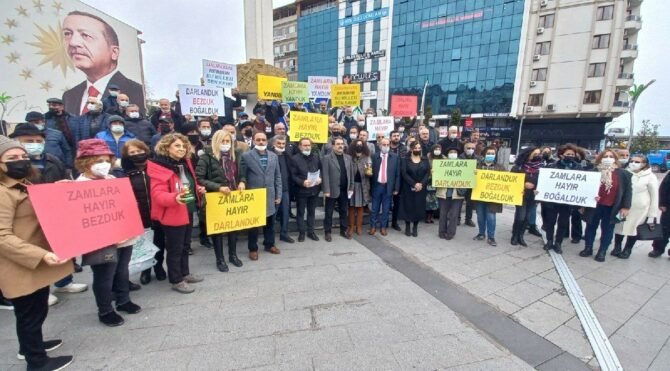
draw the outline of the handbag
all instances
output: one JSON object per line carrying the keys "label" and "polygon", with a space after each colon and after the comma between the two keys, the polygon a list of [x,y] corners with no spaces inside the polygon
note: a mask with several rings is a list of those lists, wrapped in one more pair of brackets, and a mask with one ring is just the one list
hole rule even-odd
{"label": "handbag", "polygon": [[134,245],[129,265],[129,274],[132,275],[153,267],[157,261],[153,258],[160,249],[153,244],[153,229],[147,228],[142,235],[139,236],[138,239]]}
{"label": "handbag", "polygon": [[654,218],[652,223],[644,223],[637,226],[637,239],[644,241],[652,240],[663,239],[663,230],[662,226],[656,222],[656,218]]}
{"label": "handbag", "polygon": [[92,252],[82,255],[82,265],[96,265],[110,263],[115,263],[118,261],[117,248],[116,245],[108,246]]}

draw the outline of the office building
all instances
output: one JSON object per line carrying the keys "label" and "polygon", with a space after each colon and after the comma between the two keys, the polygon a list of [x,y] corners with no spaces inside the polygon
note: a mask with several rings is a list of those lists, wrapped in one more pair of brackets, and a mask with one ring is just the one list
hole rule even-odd
{"label": "office building", "polygon": [[297,47],[297,5],[293,3],[273,10],[273,47],[274,63],[275,67],[284,69],[287,73],[289,80],[297,80],[297,62],[298,56]]}

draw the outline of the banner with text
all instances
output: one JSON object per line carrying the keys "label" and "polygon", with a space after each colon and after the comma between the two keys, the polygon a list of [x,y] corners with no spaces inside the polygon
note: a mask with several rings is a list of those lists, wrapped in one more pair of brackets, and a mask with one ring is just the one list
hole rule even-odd
{"label": "banner with text", "polygon": [[366,117],[366,122],[368,133],[368,141],[376,141],[377,137],[380,133],[384,135],[384,137],[389,138],[390,134],[394,129],[394,117]]}
{"label": "banner with text", "polygon": [[333,107],[350,106],[358,106],[360,103],[360,85],[356,84],[331,84],[331,98]]}
{"label": "banner with text", "polygon": [[309,138],[315,143],[327,143],[328,139],[328,116],[320,114],[308,113],[297,111],[291,111],[290,130],[290,135],[291,141],[297,142],[302,138]]}
{"label": "banner with text", "polygon": [[240,191],[232,191],[228,195],[218,192],[206,193],[206,226],[208,235],[217,234],[264,226],[266,222],[266,204],[267,190],[265,188]]}
{"label": "banner with text", "polygon": [[525,173],[514,173],[502,171],[482,170],[477,170],[476,177],[476,183],[472,193],[472,200],[496,203],[501,204],[508,204],[520,206],[523,202],[523,198],[525,179]]}
{"label": "banner with text", "polygon": [[[137,204],[128,178],[34,185],[28,187],[28,193],[43,231],[52,249],[59,258],[68,259],[94,251],[143,234],[144,230]],[[68,217],[63,217],[65,211]]]}
{"label": "banner with text", "polygon": [[432,186],[436,188],[474,188],[475,184],[476,160],[462,160],[436,159],[432,161]]}
{"label": "banner with text", "polygon": [[309,92],[310,98],[315,99],[324,98],[331,99],[331,85],[337,83],[337,77],[321,76],[308,76]]}
{"label": "banner with text", "polygon": [[305,103],[309,102],[309,92],[308,83],[295,81],[282,81],[282,98],[283,102],[292,103]]}
{"label": "banner with text", "polygon": [[216,113],[219,116],[225,116],[225,98],[222,90],[218,88],[198,86],[196,85],[178,85],[182,113],[200,116],[209,116]]}
{"label": "banner with text", "polygon": [[259,100],[282,100],[282,82],[287,80],[286,78],[276,77],[275,76],[257,75],[257,94]]}
{"label": "banner with text", "polygon": [[227,88],[232,88],[237,87],[237,68],[235,64],[230,64],[219,62],[203,59],[203,73],[204,85],[208,87]]}
{"label": "banner with text", "polygon": [[600,185],[600,172],[594,172],[545,168],[541,168],[539,174],[537,187],[538,193],[535,200],[585,207],[595,207]]}
{"label": "banner with text", "polygon": [[408,117],[417,115],[418,96],[396,95],[392,95],[391,100],[391,114],[396,117]]}

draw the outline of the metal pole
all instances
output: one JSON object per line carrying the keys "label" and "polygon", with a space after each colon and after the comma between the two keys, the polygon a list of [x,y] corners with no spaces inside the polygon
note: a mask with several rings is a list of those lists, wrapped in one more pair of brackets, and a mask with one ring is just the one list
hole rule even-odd
{"label": "metal pole", "polygon": [[519,131],[518,137],[517,146],[516,156],[518,157],[520,150],[520,145],[522,133],[523,125],[525,117],[527,103],[525,101],[523,104],[523,110],[520,122]]}
{"label": "metal pole", "polygon": [[630,106],[630,110],[629,115],[630,120],[629,135],[626,148],[629,152],[630,150],[634,133],[634,112],[636,100],[635,98]]}

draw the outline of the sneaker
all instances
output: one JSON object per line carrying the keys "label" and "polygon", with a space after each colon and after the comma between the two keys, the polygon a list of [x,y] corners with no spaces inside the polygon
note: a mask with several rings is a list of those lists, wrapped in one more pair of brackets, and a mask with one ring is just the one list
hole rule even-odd
{"label": "sneaker", "polygon": [[476,235],[473,239],[474,240],[484,240],[485,238],[485,236],[481,234]]}
{"label": "sneaker", "polygon": [[0,310],[8,310],[13,311],[14,309],[13,304],[7,299],[3,297],[0,297]]}
{"label": "sneaker", "polygon": [[184,277],[184,281],[187,283],[196,283],[201,282],[205,279],[201,277],[196,275],[190,274]]}
{"label": "sneaker", "polygon": [[48,306],[52,306],[58,303],[59,301],[58,297],[50,293],[49,295],[48,302]]}
{"label": "sneaker", "polygon": [[184,281],[181,282],[176,284],[172,284],[172,289],[180,293],[185,294],[193,293],[196,290],[190,286]]}
{"label": "sneaker", "polygon": [[494,247],[497,246],[497,242],[493,239],[489,238],[487,242],[489,245]]}
{"label": "sneaker", "polygon": [[129,314],[135,314],[141,312],[142,308],[138,305],[132,302],[133,301],[129,301],[126,303],[121,305],[117,305],[116,308],[117,311],[125,312]]}
{"label": "sneaker", "polygon": [[[59,339],[55,339],[53,340],[48,340],[43,342],[43,348],[46,352],[50,352],[54,350],[59,348],[63,343],[63,341]],[[25,360],[25,356],[19,352],[18,354],[17,352],[17,359],[21,360]]]}
{"label": "sneaker", "polygon": [[119,314],[114,311],[111,312],[104,315],[99,315],[99,318],[100,322],[110,327],[114,327],[119,326],[124,324],[124,320]]}
{"label": "sneaker", "polygon": [[38,367],[32,367],[28,366],[27,371],[59,371],[64,369],[71,364],[73,360],[73,356],[60,356],[52,358],[48,357],[46,361],[42,366]]}
{"label": "sneaker", "polygon": [[80,293],[86,291],[88,288],[88,284],[70,282],[68,285],[61,287],[56,287],[54,291],[58,293]]}

